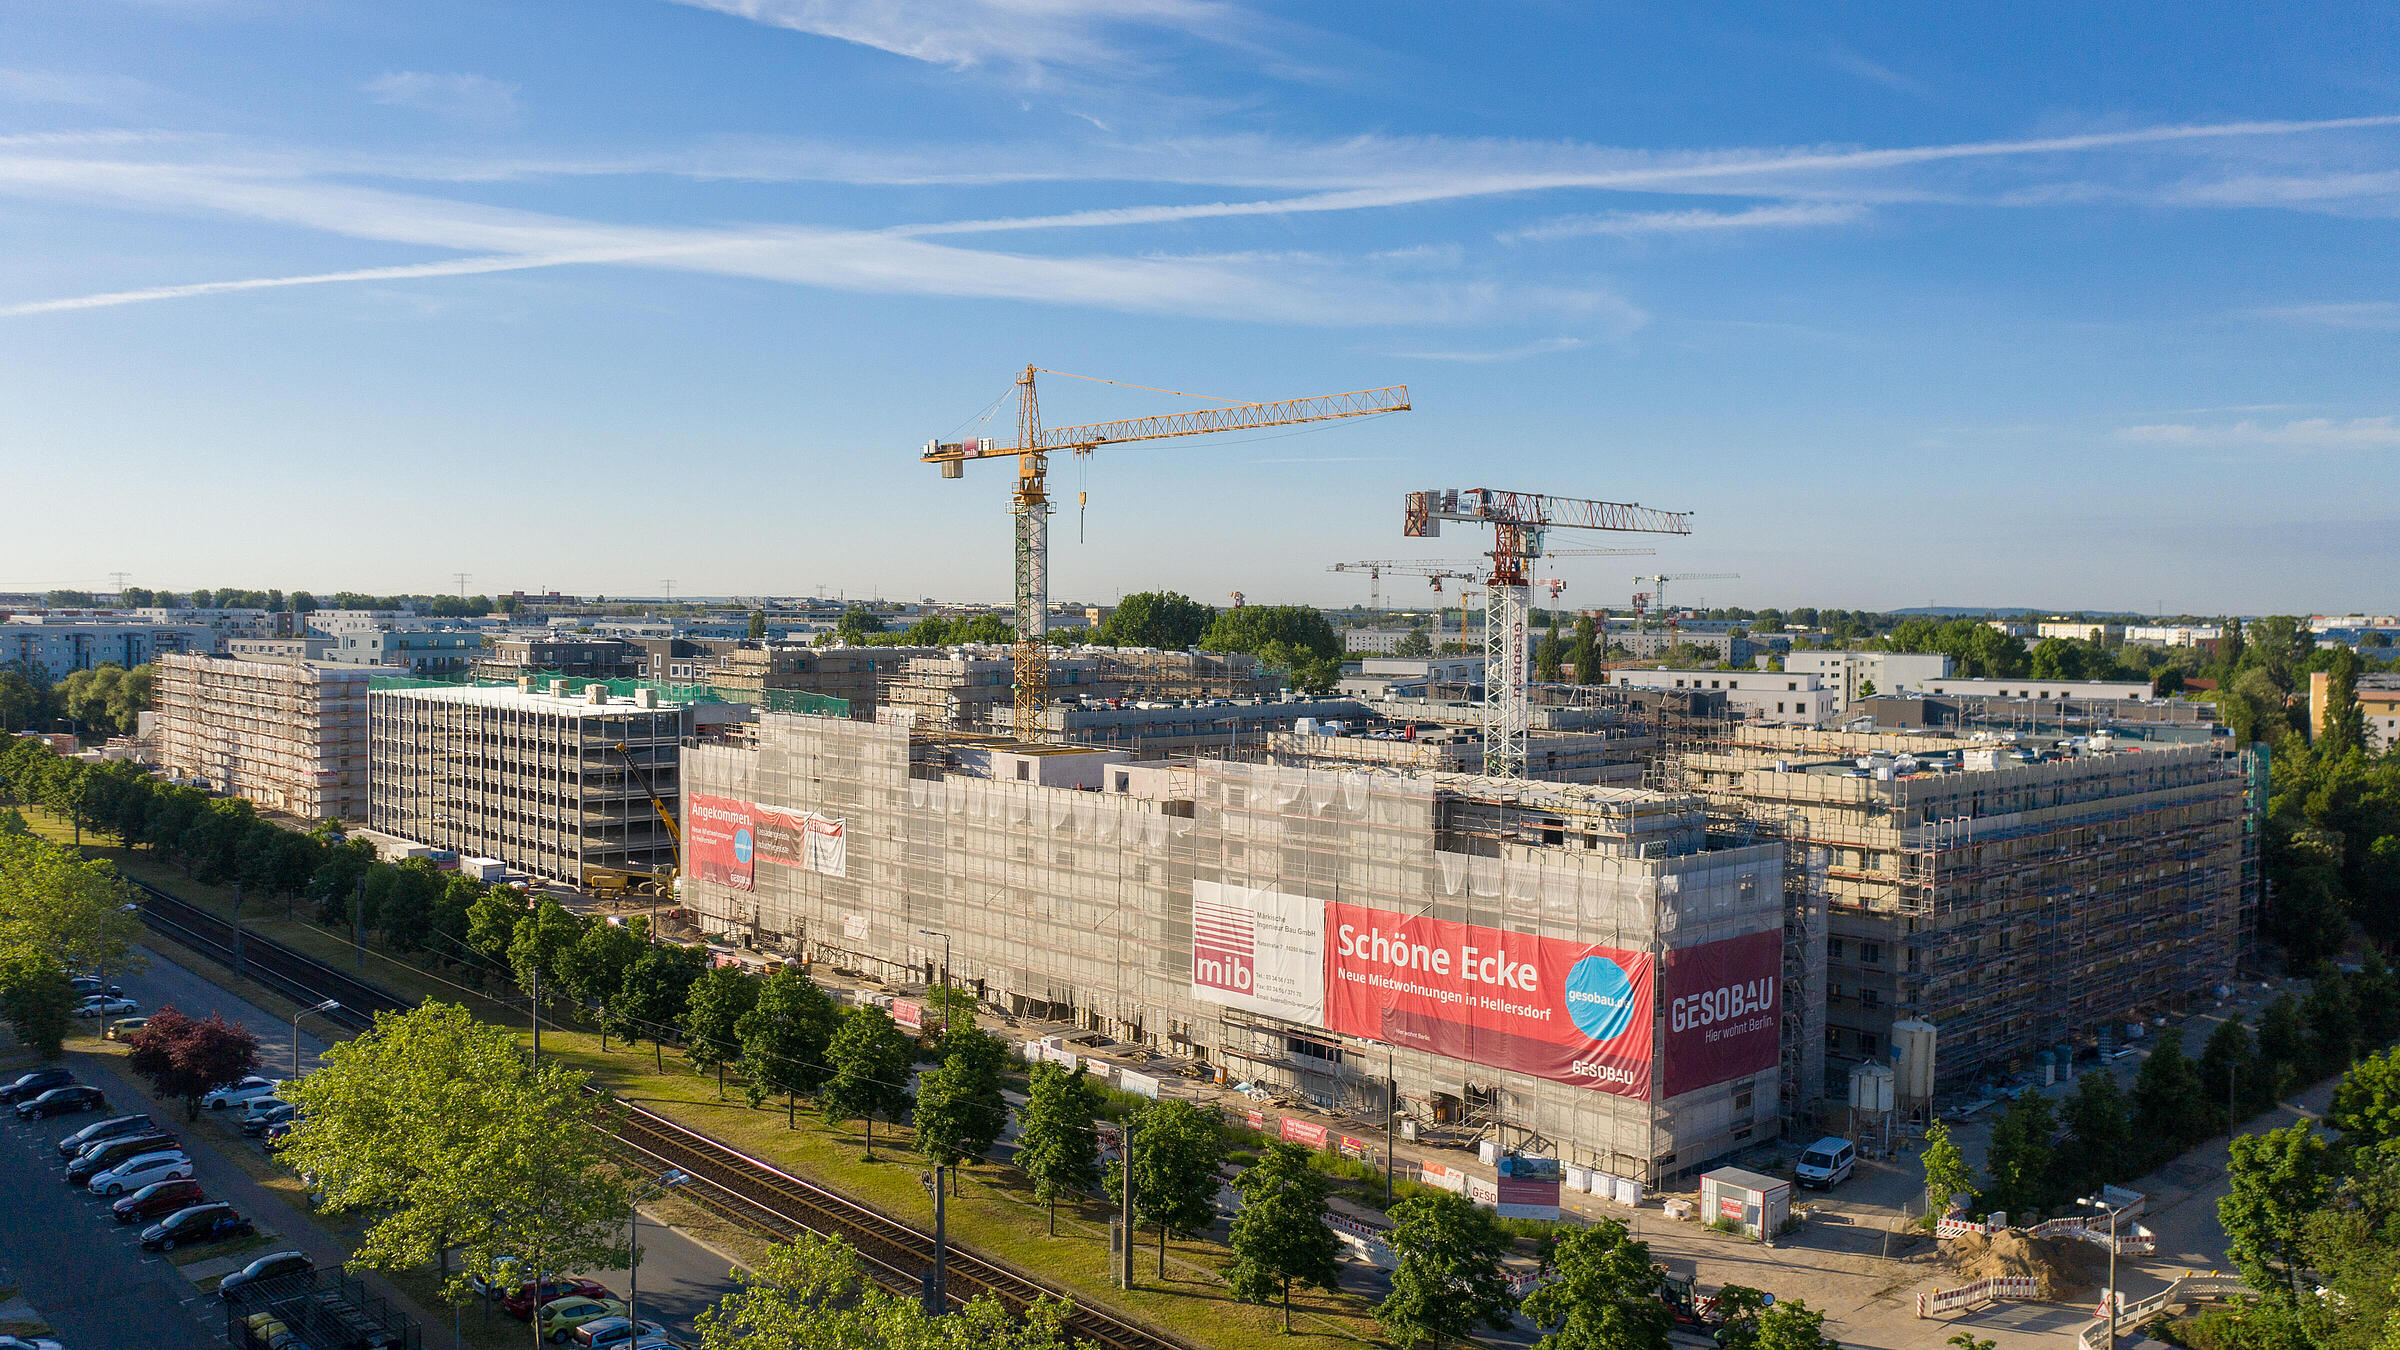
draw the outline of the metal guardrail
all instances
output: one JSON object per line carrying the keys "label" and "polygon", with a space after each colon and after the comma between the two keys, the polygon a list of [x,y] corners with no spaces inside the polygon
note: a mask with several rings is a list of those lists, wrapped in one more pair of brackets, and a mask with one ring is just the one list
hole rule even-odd
{"label": "metal guardrail", "polygon": [[[2255,1296],[2255,1291],[2237,1276],[2212,1273],[2208,1275],[2188,1275],[2171,1282],[2163,1291],[2131,1304],[2119,1304],[2114,1326],[2121,1332],[2175,1305],[2209,1299],[2223,1299]],[[2076,1334],[2078,1350],[2105,1350],[2111,1323],[2103,1304],[2092,1323]]]}

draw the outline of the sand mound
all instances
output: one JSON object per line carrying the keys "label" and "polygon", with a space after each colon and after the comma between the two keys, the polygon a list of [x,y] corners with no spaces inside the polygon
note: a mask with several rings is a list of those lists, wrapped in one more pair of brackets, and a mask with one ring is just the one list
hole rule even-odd
{"label": "sand mound", "polygon": [[2073,1237],[2036,1238],[2011,1228],[1994,1235],[1967,1234],[1941,1242],[1942,1253],[1953,1269],[1969,1279],[2000,1277],[2028,1277],[2035,1280],[2043,1300],[2073,1299],[2104,1284],[2108,1254],[2100,1244]]}

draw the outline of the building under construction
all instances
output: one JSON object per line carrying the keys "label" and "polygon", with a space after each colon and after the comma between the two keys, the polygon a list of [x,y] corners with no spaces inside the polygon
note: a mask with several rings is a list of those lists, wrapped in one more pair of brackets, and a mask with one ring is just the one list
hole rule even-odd
{"label": "building under construction", "polygon": [[369,766],[367,698],[370,671],[361,667],[294,661],[248,661],[187,654],[163,654],[155,659],[159,760],[170,776],[203,781],[211,788],[305,820],[363,819],[367,813]]}
{"label": "building under construction", "polygon": [[[1047,657],[1049,705],[1123,701],[1171,701],[1254,698],[1277,693],[1285,683],[1279,673],[1262,668],[1256,657],[1246,654],[1183,650],[1087,647]],[[1013,652],[999,647],[962,647],[917,655],[885,692],[885,701],[896,711],[906,710],[919,726],[968,731],[1014,731],[1016,664]]]}
{"label": "building under construction", "polygon": [[1011,1014],[1063,1021],[1378,1123],[1389,1106],[1425,1126],[1488,1134],[1621,1177],[1655,1184],[1779,1131],[1782,1118],[1780,968],[1786,938],[1782,843],[1717,847],[1698,796],[1358,767],[1285,767],[1210,759],[1137,762],[1119,751],[770,712],[747,744],[697,744],[685,750],[686,902],[707,930],[911,984],[947,977]]}
{"label": "building under construction", "polygon": [[747,706],[705,700],[708,690],[672,690],[634,683],[526,679],[504,685],[462,685],[379,678],[362,700],[372,759],[366,818],[373,829],[424,845],[502,861],[528,875],[581,886],[592,868],[666,871],[677,865],[677,846],[657,804],[672,808],[678,789],[683,741],[748,716]]}
{"label": "building under construction", "polygon": [[1742,723],[1662,760],[1663,782],[1708,796],[1726,829],[1778,837],[1823,859],[1827,908],[1823,976],[1827,1054],[1835,1067],[1891,1057],[1893,1021],[1913,1017],[1934,1023],[1940,1038],[1937,1081],[1947,1088],[2150,1010],[2174,1006],[2234,977],[2245,893],[2244,774],[2218,747],[2093,738],[2079,744],[1785,729]]}

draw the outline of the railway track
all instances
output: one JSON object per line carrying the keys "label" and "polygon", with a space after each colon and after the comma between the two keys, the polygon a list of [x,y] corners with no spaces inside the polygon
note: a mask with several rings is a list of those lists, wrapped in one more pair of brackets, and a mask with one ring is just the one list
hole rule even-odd
{"label": "railway track", "polygon": [[[933,1263],[933,1236],[776,1167],[731,1146],[620,1099],[615,1138],[620,1147],[650,1170],[680,1169],[694,1180],[686,1192],[735,1221],[785,1239],[802,1231],[843,1238],[880,1280],[914,1294]],[[377,1010],[405,1010],[414,1004],[321,961],[263,936],[242,935],[244,974],[298,1002],[340,1001],[341,1008],[326,1015],[355,1029],[370,1025]],[[231,966],[234,930],[227,920],[156,887],[127,878],[142,893],[141,918],[153,931]],[[1072,1300],[1073,1294],[951,1243],[945,1263],[952,1305],[987,1292],[1018,1310],[1043,1297]],[[1195,1350],[1188,1342],[1077,1301],[1065,1324],[1076,1340],[1108,1350]]]}

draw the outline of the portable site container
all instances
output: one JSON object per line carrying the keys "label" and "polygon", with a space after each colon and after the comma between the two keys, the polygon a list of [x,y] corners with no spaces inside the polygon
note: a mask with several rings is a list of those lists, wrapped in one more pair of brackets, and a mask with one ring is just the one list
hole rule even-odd
{"label": "portable site container", "polygon": [[1704,1174],[1701,1179],[1701,1218],[1703,1222],[1731,1221],[1750,1237],[1761,1239],[1780,1230],[1788,1216],[1792,1183],[1738,1168],[1722,1168]]}

